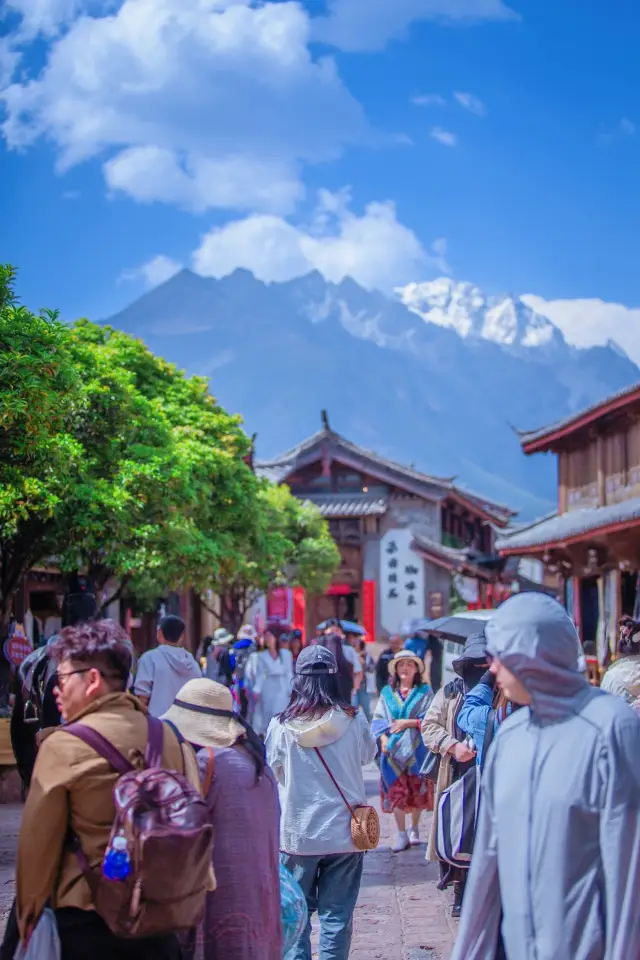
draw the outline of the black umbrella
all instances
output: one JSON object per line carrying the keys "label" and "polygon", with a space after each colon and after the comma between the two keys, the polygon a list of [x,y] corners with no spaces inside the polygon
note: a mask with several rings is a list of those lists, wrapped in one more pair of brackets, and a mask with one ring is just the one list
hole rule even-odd
{"label": "black umbrella", "polygon": [[412,621],[412,632],[426,632],[441,639],[463,644],[469,636],[483,631],[494,611],[487,611],[477,611],[469,615],[450,615],[433,620],[423,619]]}

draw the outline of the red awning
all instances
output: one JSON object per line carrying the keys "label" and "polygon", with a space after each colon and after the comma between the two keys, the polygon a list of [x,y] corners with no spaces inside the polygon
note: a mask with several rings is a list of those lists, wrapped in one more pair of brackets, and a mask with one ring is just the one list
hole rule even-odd
{"label": "red awning", "polygon": [[330,596],[341,596],[348,595],[354,592],[352,587],[347,584],[332,584],[326,591],[325,595]]}

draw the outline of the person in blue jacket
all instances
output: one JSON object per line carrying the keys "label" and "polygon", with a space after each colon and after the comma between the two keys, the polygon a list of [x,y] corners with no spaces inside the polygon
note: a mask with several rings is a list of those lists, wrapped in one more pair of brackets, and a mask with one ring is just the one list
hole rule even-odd
{"label": "person in blue jacket", "polygon": [[501,693],[496,699],[495,690],[495,678],[491,671],[487,670],[483,675],[477,685],[466,694],[457,719],[459,727],[473,740],[476,753],[476,762],[478,766],[482,767],[484,760],[484,746],[489,718],[492,717],[494,735],[500,725],[513,710],[514,706]]}

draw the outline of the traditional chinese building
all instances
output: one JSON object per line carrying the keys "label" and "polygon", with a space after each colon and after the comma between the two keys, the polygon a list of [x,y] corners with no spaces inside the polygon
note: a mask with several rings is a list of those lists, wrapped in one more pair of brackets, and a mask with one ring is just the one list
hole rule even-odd
{"label": "traditional chinese building", "polygon": [[325,595],[306,598],[304,620],[308,632],[330,615],[361,622],[371,637],[382,637],[399,630],[404,621],[425,616],[436,617],[448,613],[453,577],[458,577],[472,600],[481,605],[487,602],[489,589],[498,578],[494,547],[496,531],[505,528],[513,514],[510,510],[460,489],[451,478],[437,478],[389,460],[352,443],[330,429],[325,414],[323,430],[273,461],[255,462],[256,471],[277,483],[286,483],[297,497],[314,502],[326,518],[341,554],[341,565]]}
{"label": "traditional chinese building", "polygon": [[556,512],[529,526],[520,528],[497,542],[498,551],[505,557],[533,557],[543,561],[548,575],[555,578],[562,595],[579,628],[583,642],[596,643],[600,662],[604,660],[608,649],[613,649],[617,638],[617,625],[620,615],[639,613],[637,584],[640,567],[640,383],[572,417],[537,431],[521,434],[522,448],[528,456],[539,453],[556,454],[558,461],[558,507]]}

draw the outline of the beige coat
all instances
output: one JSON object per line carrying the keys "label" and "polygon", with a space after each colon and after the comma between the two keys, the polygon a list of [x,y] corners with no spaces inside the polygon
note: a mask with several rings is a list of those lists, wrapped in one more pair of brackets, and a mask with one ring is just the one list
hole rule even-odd
{"label": "beige coat", "polygon": [[[91,910],[93,906],[88,886],[75,856],[65,845],[69,824],[78,836],[84,852],[93,868],[101,862],[107,844],[115,814],[113,788],[119,776],[108,763],[89,746],[60,727],[53,730],[44,738],[38,753],[30,789],[24,809],[19,838],[16,877],[17,913],[21,938],[32,927],[50,897],[54,908],[69,907]],[[137,699],[125,693],[114,693],[98,699],[73,719],[96,729],[136,766],[143,767],[148,735],[147,713]],[[184,773],[192,784],[200,789],[197,761],[190,746],[180,744],[173,730],[165,725],[163,747],[163,767]]]}
{"label": "beige coat", "polygon": [[457,742],[455,720],[463,700],[463,694],[458,694],[449,698],[445,698],[444,687],[436,693],[422,724],[421,730],[423,742],[432,752],[441,754],[441,760],[435,793],[434,812],[426,858],[431,861],[438,861],[436,850],[437,812],[439,798],[445,789],[451,785],[453,775],[451,757],[449,751]]}

